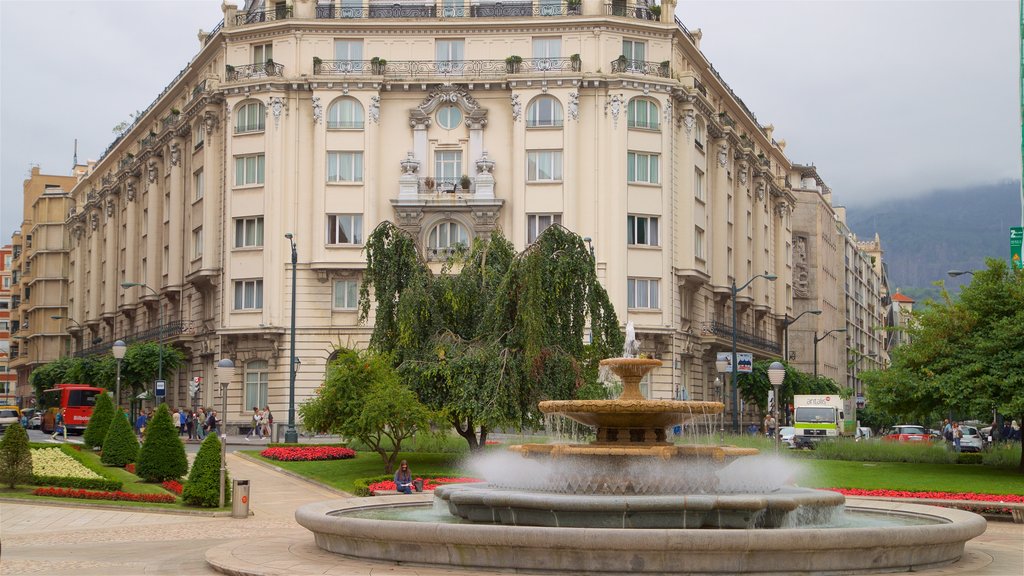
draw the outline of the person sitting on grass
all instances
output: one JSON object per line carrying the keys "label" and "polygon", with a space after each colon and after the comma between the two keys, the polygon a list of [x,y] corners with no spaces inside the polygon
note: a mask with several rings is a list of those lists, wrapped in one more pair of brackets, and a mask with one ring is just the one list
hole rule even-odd
{"label": "person sitting on grass", "polygon": [[413,489],[413,482],[409,468],[406,460],[402,460],[399,467],[394,476],[394,482],[398,493],[411,494]]}

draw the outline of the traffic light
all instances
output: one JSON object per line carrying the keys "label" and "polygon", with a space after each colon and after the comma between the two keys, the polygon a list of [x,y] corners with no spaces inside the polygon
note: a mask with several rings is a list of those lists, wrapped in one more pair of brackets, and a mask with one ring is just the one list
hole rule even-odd
{"label": "traffic light", "polygon": [[201,377],[197,376],[190,381],[188,389],[190,396],[196,396],[200,388],[201,382]]}

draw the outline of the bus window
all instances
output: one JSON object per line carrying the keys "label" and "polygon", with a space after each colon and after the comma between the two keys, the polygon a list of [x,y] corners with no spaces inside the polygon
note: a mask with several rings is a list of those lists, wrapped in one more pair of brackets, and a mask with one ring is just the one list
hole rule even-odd
{"label": "bus window", "polygon": [[68,399],[67,406],[87,406],[91,407],[95,406],[96,401],[96,397],[100,392],[96,390],[70,390]]}

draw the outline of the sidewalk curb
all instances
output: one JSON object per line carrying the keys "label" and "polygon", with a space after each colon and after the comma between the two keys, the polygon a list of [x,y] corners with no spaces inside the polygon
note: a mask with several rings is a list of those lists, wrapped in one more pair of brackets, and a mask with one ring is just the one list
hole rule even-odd
{"label": "sidewalk curb", "polygon": [[356,497],[353,494],[343,491],[331,486],[290,471],[238,451],[230,453],[237,457],[267,468],[286,476],[309,483],[316,486],[344,497],[351,498]]}
{"label": "sidewalk curb", "polygon": [[58,501],[0,497],[0,502],[4,503],[64,507],[95,509],[116,511],[150,513],[208,517],[231,517],[232,511],[179,510],[160,508],[150,508],[127,506],[121,506],[110,504],[97,504],[92,501],[86,502],[76,501],[76,499],[66,498],[67,502]]}

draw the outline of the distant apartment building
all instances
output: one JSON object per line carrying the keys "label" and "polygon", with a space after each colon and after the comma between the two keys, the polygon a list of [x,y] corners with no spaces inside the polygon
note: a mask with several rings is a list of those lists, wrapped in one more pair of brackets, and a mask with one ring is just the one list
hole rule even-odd
{"label": "distant apartment building", "polygon": [[11,244],[0,247],[0,403],[9,404],[17,402],[18,398],[16,394],[16,374],[10,369],[11,337],[11,290],[13,279],[11,271],[13,258],[13,248]]}
{"label": "distant apartment building", "polygon": [[897,288],[895,293],[891,294],[891,308],[895,316],[895,328],[896,340],[895,345],[898,345],[910,342],[911,336],[908,330],[912,324],[913,320],[913,307],[915,300],[899,292],[899,288]]}
{"label": "distant apartment building", "polygon": [[77,176],[59,176],[42,174],[36,165],[23,186],[23,221],[20,229],[12,236],[11,289],[11,332],[12,336],[10,369],[16,373],[16,395],[26,406],[34,396],[28,377],[36,367],[56,359],[67,353],[68,338],[63,318],[67,315],[68,241],[65,224],[70,205],[70,191],[77,181]]}
{"label": "distant apartment building", "polygon": [[[268,405],[280,415],[288,403],[291,249],[285,233],[293,233],[297,248],[297,402],[313,395],[336,346],[365,347],[372,326],[357,323],[357,293],[365,265],[364,240],[381,221],[391,220],[414,236],[424,259],[436,269],[455,246],[500,230],[522,251],[554,222],[592,240],[598,274],[623,322],[633,321],[644,352],[665,362],[644,385],[650,397],[732,401],[714,383],[716,354],[732,349],[732,288],[762,274],[736,297],[738,350],[762,359],[781,356],[783,322],[814,306],[826,312],[788,327],[798,366],[811,372],[811,334],[846,326],[843,249],[833,210],[815,170],[787,160],[771,126],[763,126],[714,70],[699,49],[700,37],[674,18],[675,2],[664,2],[660,15],[644,3],[570,2],[474,3],[445,1],[425,4],[382,2],[251,2],[241,9],[224,4],[224,23],[200,37],[200,52],[74,185],[66,222],[71,251],[67,297],[75,354],[106,353],[116,338],[131,342],[161,339],[185,352],[187,365],[168,382],[168,403],[220,404],[219,391],[206,384],[191,398],[186,385],[196,375],[211,384],[218,359],[233,358],[237,375],[227,395],[229,427],[247,425],[250,407]],[[843,382],[847,355],[844,334],[834,334],[821,343],[821,374]]]}

